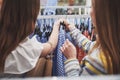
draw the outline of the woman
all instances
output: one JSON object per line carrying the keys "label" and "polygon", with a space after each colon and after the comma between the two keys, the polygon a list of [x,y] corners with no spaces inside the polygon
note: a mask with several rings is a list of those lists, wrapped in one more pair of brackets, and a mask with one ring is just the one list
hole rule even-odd
{"label": "woman", "polygon": [[71,32],[71,36],[74,40],[78,46],[86,51],[89,51],[87,56],[84,57],[79,67],[79,61],[76,58],[76,50],[72,43],[70,41],[66,40],[66,41],[61,48],[61,50],[65,56],[66,56],[67,60],[65,63],[65,69],[67,76],[71,76],[88,75],[92,75],[109,74],[120,74],[120,37],[120,31],[119,33],[120,27],[120,4],[119,6],[120,0],[92,0],[92,8],[91,15],[93,23],[93,24],[96,28],[97,35],[97,39],[96,42],[92,42],[82,35],[80,31],[77,29],[76,29],[74,25],[70,24],[69,24],[65,19],[64,22],[66,26],[70,31]]}
{"label": "woman", "polygon": [[[38,13],[39,13],[40,5],[40,0],[3,0],[1,9],[0,22],[0,60],[0,71],[1,73],[12,74],[16,74],[20,75],[32,70],[36,66],[40,65],[40,63],[38,63],[40,57],[44,57],[45,56],[55,49],[56,45],[57,45],[58,39],[59,26],[60,20],[55,23],[53,27],[53,30],[49,39],[47,43],[42,44],[42,43],[37,42],[36,38],[34,36],[31,40],[27,37],[34,31],[35,27],[35,25]],[[39,67],[38,68],[39,70]]]}

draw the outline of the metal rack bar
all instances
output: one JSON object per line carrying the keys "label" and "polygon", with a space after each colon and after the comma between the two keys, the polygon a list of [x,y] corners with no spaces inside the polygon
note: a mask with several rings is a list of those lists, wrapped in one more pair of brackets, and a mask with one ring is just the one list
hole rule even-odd
{"label": "metal rack bar", "polygon": [[91,6],[41,6],[40,8],[42,9],[49,8],[91,8]]}
{"label": "metal rack bar", "polygon": [[87,18],[91,16],[89,15],[40,15],[39,14],[38,19],[52,19],[50,18],[54,19],[65,18]]}

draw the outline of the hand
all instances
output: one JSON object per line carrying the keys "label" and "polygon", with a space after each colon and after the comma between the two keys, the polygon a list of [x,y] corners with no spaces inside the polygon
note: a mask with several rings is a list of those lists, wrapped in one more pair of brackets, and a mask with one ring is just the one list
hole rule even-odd
{"label": "hand", "polygon": [[77,54],[75,46],[67,39],[63,45],[60,49],[64,55],[67,59],[71,59],[76,58]]}
{"label": "hand", "polygon": [[65,25],[66,25],[66,29],[69,30],[71,30],[75,28],[75,25],[73,23],[69,23],[66,19],[62,19]]}
{"label": "hand", "polygon": [[56,28],[56,26],[59,30],[60,24],[60,22],[63,22],[63,19],[58,19],[60,20],[55,21],[53,28]]}

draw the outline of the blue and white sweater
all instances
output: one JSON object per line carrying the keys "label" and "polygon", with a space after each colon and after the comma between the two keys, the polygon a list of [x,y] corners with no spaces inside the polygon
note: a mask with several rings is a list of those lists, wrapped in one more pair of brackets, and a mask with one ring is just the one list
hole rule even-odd
{"label": "blue and white sweater", "polygon": [[[95,48],[92,52],[92,53],[84,57],[80,64],[79,65],[79,61],[76,59],[70,59],[65,62],[65,71],[67,76],[73,76],[88,75],[96,75],[107,74],[107,69],[106,69],[107,67],[106,62],[106,58],[102,55],[100,54],[103,54],[100,50],[99,46],[98,48]],[[83,35],[81,33],[78,29],[74,28],[76,29],[74,29],[70,31],[71,35],[71,36],[76,44],[85,51],[87,52],[91,49],[92,49],[96,42],[93,42],[88,39]]]}

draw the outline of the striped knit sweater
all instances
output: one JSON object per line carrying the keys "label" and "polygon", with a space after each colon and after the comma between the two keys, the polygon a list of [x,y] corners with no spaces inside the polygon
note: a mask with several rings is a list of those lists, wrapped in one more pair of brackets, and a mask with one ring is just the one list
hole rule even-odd
{"label": "striped knit sweater", "polygon": [[[79,63],[77,59],[70,59],[65,62],[65,71],[67,76],[73,76],[88,75],[102,75],[107,74],[107,70],[106,67],[107,69],[106,60],[104,56],[103,56],[101,51],[100,51],[99,47],[95,49],[94,49],[91,54],[84,57],[80,64]],[[93,42],[88,39],[83,35],[81,33],[78,29],[75,29],[70,31],[71,32],[71,36],[76,44],[78,44],[79,47],[83,49],[83,50],[87,52],[94,46],[96,42]]]}

